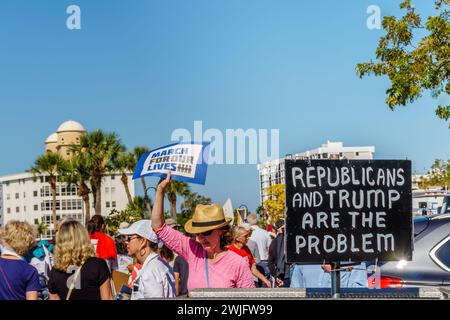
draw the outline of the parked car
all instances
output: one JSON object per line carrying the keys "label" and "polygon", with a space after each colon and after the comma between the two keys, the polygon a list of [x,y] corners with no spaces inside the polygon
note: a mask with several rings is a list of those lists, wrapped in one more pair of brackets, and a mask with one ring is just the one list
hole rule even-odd
{"label": "parked car", "polygon": [[[382,288],[395,288],[425,286],[450,286],[450,213],[419,217],[414,219],[414,248],[412,261],[388,262],[381,266],[381,276],[379,284],[373,275],[369,277],[369,287],[377,287],[377,283]],[[450,207],[447,199],[446,208]]]}

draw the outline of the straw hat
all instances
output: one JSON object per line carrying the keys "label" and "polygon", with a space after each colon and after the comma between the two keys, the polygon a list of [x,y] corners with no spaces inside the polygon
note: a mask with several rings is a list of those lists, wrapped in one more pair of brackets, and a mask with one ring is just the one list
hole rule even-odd
{"label": "straw hat", "polygon": [[191,220],[187,221],[184,228],[188,233],[195,234],[202,233],[207,231],[221,228],[228,225],[232,219],[228,217],[225,217],[223,207],[219,205],[203,205],[199,204],[196,208],[193,216]]}

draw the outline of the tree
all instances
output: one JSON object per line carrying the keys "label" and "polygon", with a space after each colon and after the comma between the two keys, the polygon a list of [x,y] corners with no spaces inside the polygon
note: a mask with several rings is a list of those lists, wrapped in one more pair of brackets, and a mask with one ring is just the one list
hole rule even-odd
{"label": "tree", "polygon": [[144,214],[145,206],[144,201],[142,197],[135,197],[132,202],[128,204],[126,210],[118,211],[114,209],[111,212],[105,219],[105,224],[110,235],[113,236],[118,230],[121,223],[124,222],[131,224],[142,219]]}
{"label": "tree", "polygon": [[93,195],[94,205],[96,214],[101,214],[101,194],[102,178],[108,173],[113,172],[113,163],[117,158],[123,148],[116,133],[106,133],[101,130],[96,130],[85,134],[81,136],[79,145],[74,145],[70,147],[75,156],[77,155],[81,155],[86,159],[86,163],[90,170],[90,183]]}
{"label": "tree", "polygon": [[48,226],[43,222],[42,222],[38,224],[37,223],[36,227],[38,234],[38,235],[42,241],[42,235],[46,233],[48,229]]}
{"label": "tree", "polygon": [[113,165],[115,170],[121,173],[121,181],[123,184],[127,195],[128,203],[132,203],[133,199],[130,192],[128,182],[128,174],[133,171],[136,166],[135,161],[134,155],[126,151],[125,147],[123,147],[116,159],[114,159]]}
{"label": "tree", "polygon": [[170,204],[170,212],[172,217],[176,222],[177,220],[176,205],[177,199],[177,195],[184,197],[188,197],[191,192],[189,186],[186,182],[180,181],[171,181],[171,182],[166,189],[166,193],[168,197],[168,200]]}
{"label": "tree", "polygon": [[[422,24],[422,19],[415,9],[410,0],[406,0],[400,4],[400,8],[406,11],[405,15],[399,19],[393,16],[384,17],[382,25],[387,34],[380,38],[376,52],[376,62],[371,62],[358,64],[356,68],[360,78],[367,75],[388,76],[392,85],[386,92],[387,96],[386,102],[390,109],[411,103],[421,97],[424,91],[430,90],[434,99],[443,93],[450,94],[450,31],[449,10],[450,0],[435,0],[435,7],[437,15],[428,17],[426,23]],[[446,106],[438,105],[435,111],[437,116],[446,121],[450,119],[450,105]],[[418,40],[418,32],[427,34]]]}
{"label": "tree", "polygon": [[211,198],[202,196],[195,192],[191,193],[186,196],[184,201],[181,205],[181,214],[178,218],[177,221],[180,225],[184,226],[185,223],[190,219],[191,219],[194,213],[197,206],[197,205],[201,204],[206,205],[210,205],[211,203]]}
{"label": "tree", "polygon": [[85,154],[77,154],[69,160],[67,168],[61,172],[61,180],[67,183],[67,189],[74,185],[78,188],[78,194],[83,200],[84,206],[85,220],[86,224],[90,219],[90,195],[91,191],[88,185],[88,182],[90,178],[90,173],[91,171],[86,158]]}
{"label": "tree", "polygon": [[260,224],[261,222],[261,227],[266,228],[267,226],[267,222],[268,218],[265,212],[265,209],[263,205],[261,205],[256,209],[256,213],[261,217]]}
{"label": "tree", "polygon": [[446,161],[437,158],[428,173],[428,179],[420,183],[420,187],[423,189],[433,186],[440,186],[448,188],[450,187],[450,159]]}
{"label": "tree", "polygon": [[[147,147],[139,146],[134,148],[133,152],[134,156],[134,166],[131,168],[133,172],[136,170],[136,167],[140,159],[145,153],[149,152],[149,150]],[[150,200],[148,196],[148,189],[146,184],[145,177],[141,177],[141,181],[144,193],[144,201],[146,202],[146,206],[149,213],[152,211],[151,204]]]}
{"label": "tree", "polygon": [[285,207],[285,189],[284,184],[276,184],[267,188],[266,191],[269,198],[263,202],[263,206],[267,208],[268,215],[268,219],[270,223],[274,223],[280,219],[284,217]]}
{"label": "tree", "polygon": [[55,226],[57,218],[56,213],[56,204],[57,182],[57,177],[61,172],[65,171],[67,166],[67,162],[59,155],[52,152],[48,152],[38,157],[35,161],[34,164],[29,171],[33,174],[35,179],[37,175],[43,175],[47,179],[50,186],[52,198],[52,217],[53,229]]}

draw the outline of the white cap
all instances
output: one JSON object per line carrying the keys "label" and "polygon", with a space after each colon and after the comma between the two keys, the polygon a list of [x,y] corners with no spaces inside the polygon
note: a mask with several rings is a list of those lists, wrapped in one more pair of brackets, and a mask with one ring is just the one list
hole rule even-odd
{"label": "white cap", "polygon": [[123,235],[131,235],[135,234],[144,238],[154,243],[158,243],[158,238],[156,234],[153,230],[151,225],[151,221],[149,220],[144,219],[136,222],[131,225],[130,227],[122,229],[119,229],[118,232]]}

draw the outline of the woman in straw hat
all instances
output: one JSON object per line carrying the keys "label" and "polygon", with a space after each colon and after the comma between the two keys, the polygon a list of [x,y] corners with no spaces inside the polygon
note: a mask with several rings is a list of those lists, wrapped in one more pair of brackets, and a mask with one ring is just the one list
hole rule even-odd
{"label": "woman in straw hat", "polygon": [[159,183],[155,196],[152,214],[152,226],[159,238],[166,246],[185,259],[189,265],[188,291],[198,288],[255,288],[250,268],[242,257],[226,248],[229,243],[230,233],[230,218],[225,218],[223,208],[218,205],[198,205],[191,220],[185,224],[185,231],[196,236],[196,240],[190,238],[177,231],[166,224],[164,218],[164,193],[171,180],[170,171],[167,178]]}

